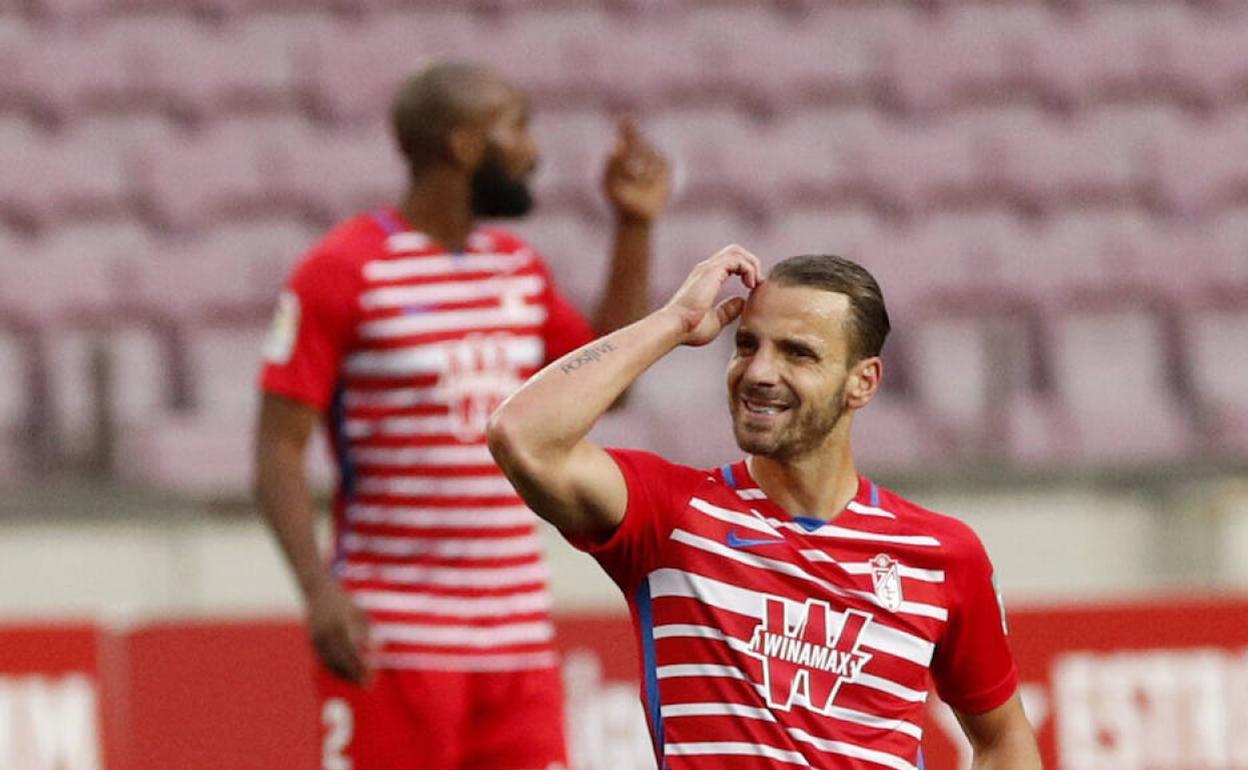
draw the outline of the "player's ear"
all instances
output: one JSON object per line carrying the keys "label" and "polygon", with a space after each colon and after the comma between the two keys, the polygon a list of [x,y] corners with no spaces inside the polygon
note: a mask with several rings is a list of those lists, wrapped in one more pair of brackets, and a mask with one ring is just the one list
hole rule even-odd
{"label": "player's ear", "polygon": [[456,165],[464,168],[473,169],[480,165],[485,153],[487,140],[485,133],[480,126],[472,125],[461,125],[451,130],[447,138],[449,156]]}
{"label": "player's ear", "polygon": [[846,406],[851,409],[860,409],[870,401],[878,390],[881,383],[883,372],[883,366],[881,358],[877,356],[863,358],[852,366],[846,382]]}

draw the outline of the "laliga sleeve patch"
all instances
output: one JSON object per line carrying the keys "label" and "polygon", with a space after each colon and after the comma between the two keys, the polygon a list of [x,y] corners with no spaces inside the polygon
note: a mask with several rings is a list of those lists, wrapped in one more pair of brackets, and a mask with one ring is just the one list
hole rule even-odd
{"label": "laliga sleeve patch", "polygon": [[289,290],[284,290],[279,295],[274,315],[263,348],[263,356],[266,361],[280,365],[288,362],[293,352],[298,331],[300,316],[300,304],[297,296]]}

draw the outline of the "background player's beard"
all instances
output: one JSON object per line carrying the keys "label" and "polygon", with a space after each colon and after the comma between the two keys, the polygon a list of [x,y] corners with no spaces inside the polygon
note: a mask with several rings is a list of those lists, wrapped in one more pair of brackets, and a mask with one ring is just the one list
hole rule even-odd
{"label": "background player's beard", "polygon": [[471,179],[471,204],[474,215],[484,218],[513,218],[525,216],[533,207],[533,201],[526,179],[512,177],[502,164],[500,153],[491,145],[487,150],[485,157]]}
{"label": "background player's beard", "polygon": [[846,414],[845,393],[845,382],[841,383],[831,402],[822,407],[803,411],[799,409],[792,415],[794,419],[776,431],[760,434],[743,430],[741,423],[743,416],[739,398],[733,397],[732,411],[734,435],[740,449],[746,453],[778,460],[789,460],[803,455],[818,448]]}

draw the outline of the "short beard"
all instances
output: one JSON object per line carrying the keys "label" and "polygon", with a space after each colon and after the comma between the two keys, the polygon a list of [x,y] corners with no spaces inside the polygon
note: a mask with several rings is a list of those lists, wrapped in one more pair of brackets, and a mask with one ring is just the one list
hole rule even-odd
{"label": "short beard", "polygon": [[[834,408],[819,411],[809,414],[801,421],[785,428],[777,433],[761,436],[745,433],[739,429],[734,418],[734,436],[740,449],[746,453],[780,461],[787,461],[806,455],[819,448],[848,411],[845,401],[845,387],[843,383],[834,396]],[[739,405],[735,409],[745,408]]]}
{"label": "short beard", "polygon": [[533,200],[526,181],[522,178],[518,179],[509,175],[501,162],[497,152],[491,149],[487,153],[484,159],[471,178],[471,207],[474,215],[484,218],[516,218],[526,216],[533,208]]}

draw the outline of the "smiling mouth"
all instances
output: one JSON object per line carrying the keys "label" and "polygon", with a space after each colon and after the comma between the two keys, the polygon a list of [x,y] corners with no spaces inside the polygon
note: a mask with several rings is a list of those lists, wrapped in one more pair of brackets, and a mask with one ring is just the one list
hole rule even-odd
{"label": "smiling mouth", "polygon": [[781,413],[788,410],[789,406],[779,403],[753,400],[746,398],[742,398],[741,402],[746,412],[756,415],[773,415]]}

